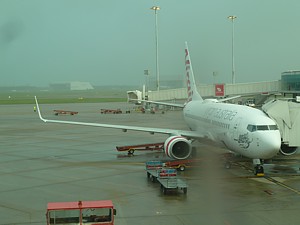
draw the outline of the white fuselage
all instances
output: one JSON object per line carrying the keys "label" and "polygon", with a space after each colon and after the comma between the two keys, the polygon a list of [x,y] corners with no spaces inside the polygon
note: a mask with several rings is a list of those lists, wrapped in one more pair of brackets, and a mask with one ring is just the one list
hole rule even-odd
{"label": "white fuselage", "polygon": [[224,103],[219,103],[207,100],[203,101],[192,101],[187,103],[184,109],[184,118],[190,129],[199,133],[199,138],[204,136],[214,141],[222,144],[230,150],[247,157],[254,159],[269,159],[276,155],[279,151],[281,144],[281,140],[280,133],[276,125],[276,123],[261,111],[257,109],[246,106]]}

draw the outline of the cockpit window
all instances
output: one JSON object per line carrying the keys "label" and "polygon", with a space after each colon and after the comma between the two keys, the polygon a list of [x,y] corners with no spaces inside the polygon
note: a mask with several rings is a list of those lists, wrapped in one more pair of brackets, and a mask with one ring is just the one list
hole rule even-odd
{"label": "cockpit window", "polygon": [[277,125],[269,125],[270,130],[278,130],[278,129]]}
{"label": "cockpit window", "polygon": [[256,131],[256,126],[254,125],[250,125],[250,123],[247,127],[247,131],[248,129],[251,133],[252,132]]}
{"label": "cockpit window", "polygon": [[261,131],[268,130],[278,130],[278,129],[277,125],[253,125],[249,124],[247,127],[247,131],[248,130],[251,132],[257,131],[257,130]]}
{"label": "cockpit window", "polygon": [[269,129],[268,125],[258,125],[257,128],[257,130],[269,130]]}

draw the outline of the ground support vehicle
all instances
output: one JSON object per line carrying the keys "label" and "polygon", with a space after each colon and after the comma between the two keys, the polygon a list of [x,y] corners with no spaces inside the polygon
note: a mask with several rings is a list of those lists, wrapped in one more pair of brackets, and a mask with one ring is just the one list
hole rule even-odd
{"label": "ground support vehicle", "polygon": [[116,210],[111,200],[103,200],[99,201],[88,201],[66,202],[52,202],[48,203],[47,208],[46,217],[47,221],[47,225],[54,225],[58,224],[63,225],[104,225],[102,224],[109,225],[114,225],[114,217],[116,214]]}
{"label": "ground support vehicle", "polygon": [[166,167],[174,168],[180,171],[184,171],[187,167],[188,168],[196,166],[199,161],[199,159],[186,159],[182,160],[174,160],[166,162],[163,163],[163,166]]}
{"label": "ground support vehicle", "polygon": [[150,178],[152,182],[156,182],[157,180],[158,175],[158,171],[162,169],[163,167],[163,163],[160,161],[148,161],[145,163],[146,167],[147,177],[149,180]]}
{"label": "ground support vehicle", "polygon": [[150,144],[142,144],[138,145],[122,146],[116,146],[117,151],[128,151],[128,155],[131,155],[135,153],[133,152],[137,150],[140,151],[144,151],[163,150],[164,146],[164,143],[152,143]]}
{"label": "ground support vehicle", "polygon": [[160,184],[161,189],[164,194],[167,194],[167,192],[172,191],[177,191],[178,189],[182,190],[185,195],[187,192],[187,186],[186,182],[179,178],[177,175],[176,169],[163,169],[159,171],[158,175],[157,180]]}
{"label": "ground support vehicle", "polygon": [[122,111],[119,109],[101,109],[100,113],[101,111],[101,114],[108,114],[106,113],[115,114],[122,114]]}
{"label": "ground support vehicle", "polygon": [[60,110],[53,110],[55,115],[63,114],[67,114],[74,115],[79,113],[75,111]]}
{"label": "ground support vehicle", "polygon": [[182,190],[185,195],[187,192],[187,186],[186,182],[178,177],[176,169],[172,168],[165,168],[163,167],[163,163],[160,161],[148,161],[147,163],[146,161],[146,166],[147,178],[152,180],[150,181],[155,182],[159,182],[162,192],[165,194],[170,191],[178,191],[178,189]]}

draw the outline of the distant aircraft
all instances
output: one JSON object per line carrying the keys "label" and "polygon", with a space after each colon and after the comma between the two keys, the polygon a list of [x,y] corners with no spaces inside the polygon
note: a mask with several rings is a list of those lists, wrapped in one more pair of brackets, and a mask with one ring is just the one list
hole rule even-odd
{"label": "distant aircraft", "polygon": [[166,105],[175,106],[183,108],[183,116],[190,130],[182,130],[155,128],[132,126],[79,122],[44,119],[41,114],[38,104],[37,98],[35,97],[38,113],[41,120],[45,122],[91,126],[120,129],[125,132],[129,130],[148,132],[152,134],[157,133],[170,135],[165,141],[164,148],[165,154],[170,157],[176,159],[185,159],[191,156],[192,150],[192,140],[198,140],[209,139],[220,144],[233,152],[252,159],[254,166],[254,173],[256,174],[264,172],[261,159],[269,159],[275,156],[279,151],[281,144],[281,135],[275,122],[260,110],[248,106],[225,103],[216,99],[207,99],[203,100],[197,90],[196,86],[189,53],[188,48],[186,43],[185,56],[188,100],[184,105],[168,103],[160,103]]}

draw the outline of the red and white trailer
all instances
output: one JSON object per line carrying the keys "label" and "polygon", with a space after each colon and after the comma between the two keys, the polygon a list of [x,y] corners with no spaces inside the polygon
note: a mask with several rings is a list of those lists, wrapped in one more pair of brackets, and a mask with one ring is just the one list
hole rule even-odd
{"label": "red and white trailer", "polygon": [[177,172],[176,169],[163,167],[163,163],[160,161],[147,161],[145,164],[146,167],[147,177],[149,179],[153,182],[159,182],[160,184],[161,189],[164,194],[166,194],[170,191],[175,191],[182,190],[185,195],[187,192],[187,188],[188,186],[186,182],[177,176]]}
{"label": "red and white trailer", "polygon": [[171,168],[174,168],[180,171],[184,171],[187,168],[193,167],[197,165],[197,163],[201,160],[197,159],[185,159],[183,160],[176,160],[168,161],[163,163],[163,166]]}
{"label": "red and white trailer", "polygon": [[135,152],[133,151],[144,151],[163,150],[164,146],[164,145],[163,141],[161,144],[161,142],[159,143],[141,144],[137,145],[121,146],[116,146],[117,151],[127,151],[129,155],[130,153],[131,155]]}
{"label": "red and white trailer", "polygon": [[122,113],[121,109],[101,109],[100,113],[101,111],[101,114],[122,114]]}
{"label": "red and white trailer", "polygon": [[75,111],[60,110],[53,110],[55,115],[63,114],[67,114],[74,115],[79,113]]}

